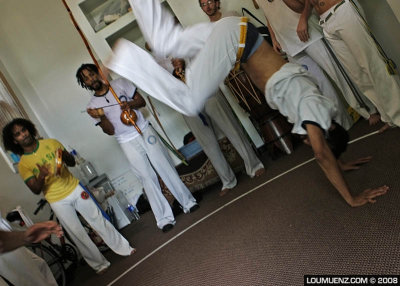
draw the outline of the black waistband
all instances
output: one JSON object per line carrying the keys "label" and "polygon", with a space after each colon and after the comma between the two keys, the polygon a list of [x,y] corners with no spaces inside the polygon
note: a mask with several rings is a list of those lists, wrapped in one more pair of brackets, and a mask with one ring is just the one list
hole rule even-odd
{"label": "black waistband", "polygon": [[247,25],[247,30],[245,46],[242,57],[241,58],[241,63],[245,63],[247,60],[252,49],[254,45],[257,41],[258,37],[260,36],[257,29],[252,23],[248,22]]}

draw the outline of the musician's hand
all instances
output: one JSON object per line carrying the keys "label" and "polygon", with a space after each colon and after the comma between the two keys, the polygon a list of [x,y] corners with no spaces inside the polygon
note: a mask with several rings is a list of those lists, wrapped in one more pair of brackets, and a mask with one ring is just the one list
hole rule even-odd
{"label": "musician's hand", "polygon": [[123,101],[125,102],[121,102],[120,106],[122,111],[129,111],[131,108],[129,104],[129,102]]}
{"label": "musician's hand", "polygon": [[103,115],[104,117],[104,110],[101,108],[95,109],[89,108],[86,110],[89,115],[93,118],[97,119],[102,117]]}
{"label": "musician's hand", "polygon": [[45,239],[52,234],[54,234],[58,237],[61,237],[63,234],[61,226],[59,226],[56,222],[52,221],[45,221],[47,222],[43,222],[37,223],[32,226],[27,230],[26,230],[24,234],[25,238],[24,239],[26,243],[37,243]]}
{"label": "musician's hand", "polygon": [[45,179],[50,173],[49,169],[49,165],[48,164],[44,164],[42,165],[36,164],[39,170],[39,174],[38,179]]}

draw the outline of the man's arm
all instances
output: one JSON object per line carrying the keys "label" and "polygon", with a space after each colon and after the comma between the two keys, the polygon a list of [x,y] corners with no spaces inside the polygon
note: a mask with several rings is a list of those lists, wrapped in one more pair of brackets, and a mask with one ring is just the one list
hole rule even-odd
{"label": "man's arm", "polygon": [[308,20],[311,14],[313,7],[310,2],[309,0],[305,0],[304,4],[304,8],[302,12],[300,17],[299,22],[297,29],[297,33],[300,40],[304,42],[308,41],[309,37],[308,30]]}
{"label": "man's arm", "polygon": [[135,93],[131,100],[125,103],[126,102],[121,102],[123,103],[123,107],[122,105],[121,108],[124,109],[124,106],[126,103],[130,109],[136,109],[136,110],[145,106],[146,106],[146,102],[142,96],[138,91],[135,91]]}
{"label": "man's arm", "polygon": [[282,49],[279,42],[277,41],[276,36],[272,27],[267,18],[267,28],[270,34],[271,38],[271,39],[273,46],[274,51],[280,55],[282,55]]}
{"label": "man's arm", "polygon": [[256,0],[252,0],[253,2],[253,6],[254,4],[255,9],[259,9],[259,6]]}
{"label": "man's arm", "polygon": [[62,155],[62,159],[68,167],[74,167],[76,162],[75,161],[74,156],[69,153],[68,151],[64,150],[63,149]]}
{"label": "man's arm", "polygon": [[38,170],[39,168],[39,173],[38,177],[33,177],[26,181],[26,184],[29,188],[34,194],[39,194],[42,192],[45,182],[46,177],[49,175],[48,165],[46,164],[41,165],[37,164]]}
{"label": "man's arm", "polygon": [[87,112],[91,117],[96,119],[100,119],[100,120],[96,125],[100,126],[102,128],[103,132],[110,136],[114,135],[114,127],[112,124],[104,114],[104,111],[101,109],[93,109],[89,108],[88,107]]}
{"label": "man's arm", "polygon": [[16,231],[10,232],[0,231],[0,253],[4,253],[15,249],[22,246],[33,243],[37,243],[46,238],[53,233],[60,237],[62,236],[62,230],[60,226],[56,222],[52,221],[46,221],[48,222],[37,223],[32,226],[26,231]]}
{"label": "man's arm", "polygon": [[306,0],[283,0],[284,3],[292,10],[297,13],[302,13],[305,7],[305,3],[303,2]]}
{"label": "man's arm", "polygon": [[312,124],[306,124],[306,128],[311,146],[314,152],[315,158],[328,179],[348,204],[353,207],[361,206],[367,203],[375,203],[375,197],[385,194],[389,188],[386,186],[379,187],[374,189],[367,189],[358,195],[353,197],[350,193],[349,188],[341,172],[336,159],[329,148],[325,139],[322,131],[319,127]]}

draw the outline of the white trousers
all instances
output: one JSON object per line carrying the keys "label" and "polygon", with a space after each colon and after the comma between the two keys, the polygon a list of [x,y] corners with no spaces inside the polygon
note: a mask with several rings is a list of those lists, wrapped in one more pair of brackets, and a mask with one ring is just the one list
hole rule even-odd
{"label": "white trousers", "polygon": [[[348,104],[362,116],[367,119],[368,119],[370,115],[376,113],[377,111],[373,103],[360,92],[359,93],[360,100],[357,99],[343,75],[327,48],[322,40],[318,40],[304,50],[304,53],[310,56],[328,75],[335,83],[338,87],[342,93]],[[365,105],[366,107],[362,106]]]}
{"label": "white trousers", "polygon": [[[399,76],[395,75],[389,75],[386,69],[386,65],[377,49],[373,40],[368,33],[362,20],[351,3],[347,0],[344,4],[340,6],[326,22],[321,25],[325,36],[352,80],[358,87],[361,91],[376,107],[381,116],[382,121],[400,126],[400,88],[397,82]],[[320,17],[323,19],[327,16],[324,14]]]}
{"label": "white trousers", "polygon": [[352,126],[352,120],[350,116],[332,84],[318,64],[308,55],[304,52],[301,52],[293,58],[288,56],[289,61],[306,67],[309,72],[315,79],[323,95],[329,98],[334,102],[338,112],[340,120],[337,123],[339,124],[347,130]]}
{"label": "white trousers", "polygon": [[13,251],[6,253],[0,255],[0,275],[16,286],[23,285],[29,286],[46,285],[57,286],[57,283],[47,263],[41,258],[30,251],[26,247],[22,247]]}
{"label": "white trousers", "polygon": [[150,125],[149,127],[142,131],[143,136],[139,136],[128,142],[124,143],[120,143],[120,145],[130,163],[132,170],[141,182],[143,186],[158,226],[161,230],[165,224],[175,224],[175,220],[170,205],[162,193],[157,176],[154,170],[155,169],[170,191],[181,205],[185,213],[189,212],[190,208],[197,204],[195,199],[181,180],[169,155],[159,138]]}
{"label": "white trousers", "polygon": [[91,198],[85,199],[81,198],[81,194],[84,190],[79,184],[70,195],[59,201],[50,204],[51,207],[64,228],[66,230],[88,264],[96,271],[98,271],[109,266],[110,264],[100,252],[96,246],[89,237],[78,218],[76,211],[78,211],[89,224],[100,236],[107,245],[116,253],[120,255],[126,256],[130,255],[131,251],[133,250],[129,243],[114,227],[109,221],[105,219],[99,209]]}
{"label": "white trousers", "polygon": [[171,15],[161,9],[161,5],[158,0],[131,0],[131,4],[145,39],[150,41],[155,57],[165,57],[165,51],[170,52],[169,56],[185,58],[196,55],[186,68],[186,85],[156,63],[152,56],[131,42],[124,40],[119,41],[114,51],[114,55],[106,65],[110,69],[135,83],[135,85],[153,97],[168,105],[179,112],[189,116],[196,116],[203,108],[207,99],[217,91],[219,85],[226,77],[236,60],[237,49],[239,44],[240,22],[240,17],[226,17],[215,23],[206,23],[185,29],[169,23],[174,20]]}
{"label": "white trousers", "polygon": [[198,116],[194,117],[190,117],[184,116],[185,121],[193,133],[203,150],[210,160],[213,165],[223,184],[222,189],[229,188],[233,188],[237,182],[234,173],[225,158],[219,146],[215,132],[214,127],[219,128],[227,137],[244,161],[246,172],[250,177],[254,177],[257,170],[264,168],[263,163],[259,160],[241,127],[238,123],[226,101],[219,91],[206,101],[204,112],[207,116],[208,126],[206,126]]}

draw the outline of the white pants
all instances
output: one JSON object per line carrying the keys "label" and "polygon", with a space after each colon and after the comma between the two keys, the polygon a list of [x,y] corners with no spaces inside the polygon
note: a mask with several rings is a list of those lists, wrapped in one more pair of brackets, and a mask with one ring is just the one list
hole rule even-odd
{"label": "white pants", "polygon": [[278,71],[273,74],[266,85],[265,92],[267,102],[271,108],[277,109],[283,115],[287,118],[289,122],[293,123],[292,133],[303,135],[308,133],[302,124],[309,122],[317,123],[321,129],[328,131],[331,126],[333,120],[337,121],[337,111],[333,101],[325,96],[322,96],[312,77],[305,69],[298,65],[290,63],[286,63]]}
{"label": "white pants", "polygon": [[323,96],[330,98],[335,104],[338,110],[340,120],[336,123],[338,123],[347,130],[352,126],[352,120],[350,116],[335,89],[330,81],[327,77],[324,72],[320,67],[310,56],[303,52],[302,52],[293,57],[288,56],[289,61],[306,67],[309,72],[316,80],[317,84],[321,91]]}
{"label": "white pants", "polygon": [[89,237],[78,218],[76,211],[78,211],[89,224],[100,236],[107,245],[116,253],[120,255],[126,256],[130,255],[131,251],[133,250],[129,243],[114,227],[109,221],[105,219],[99,209],[91,198],[85,199],[81,198],[81,194],[84,190],[79,184],[70,195],[59,201],[50,204],[55,214],[78,248],[86,262],[96,271],[102,270],[110,265],[110,264],[100,252],[96,246]]}
{"label": "white pants", "polygon": [[328,75],[336,84],[341,91],[348,104],[362,116],[367,119],[368,119],[370,115],[376,113],[377,111],[374,105],[368,98],[364,96],[362,92],[358,92],[359,99],[357,99],[354,93],[345,79],[343,75],[332,56],[329,52],[322,39],[314,43],[306,48],[304,52],[312,58]]}
{"label": "white pants", "polygon": [[169,23],[174,19],[165,11],[161,10],[161,5],[158,0],[131,0],[131,4],[145,39],[150,41],[155,57],[165,57],[165,49],[170,52],[169,56],[185,58],[196,55],[186,68],[186,85],[156,63],[152,56],[131,42],[124,40],[119,41],[114,52],[114,56],[105,66],[135,83],[135,85],[153,97],[168,105],[179,112],[189,116],[197,116],[204,106],[207,99],[217,91],[219,85],[228,74],[236,60],[236,56],[239,43],[240,23],[240,17],[226,17],[215,23],[205,23],[183,30],[178,26]]}
{"label": "white pants", "polygon": [[197,204],[191,193],[183,183],[180,178],[169,156],[167,151],[151,126],[142,130],[143,136],[139,136],[128,142],[124,143],[120,143],[120,145],[130,163],[132,170],[141,182],[143,186],[154,215],[158,226],[161,230],[165,224],[175,224],[175,220],[170,205],[162,193],[157,176],[153,168],[155,169],[170,191],[181,205],[185,213],[189,212],[190,208]]}
{"label": "white pants", "polygon": [[255,176],[256,171],[264,167],[260,160],[259,160],[241,127],[238,123],[226,101],[219,91],[215,95],[208,99],[205,105],[204,112],[207,116],[209,126],[205,126],[202,121],[198,116],[194,117],[190,117],[184,116],[185,121],[193,133],[203,150],[210,160],[219,176],[223,184],[222,189],[229,188],[233,188],[237,182],[234,173],[225,158],[220,148],[215,134],[214,127],[218,127],[226,136],[238,152],[245,164],[246,173],[251,177]]}
{"label": "white pants", "polygon": [[[0,275],[16,286],[22,285],[27,286],[48,285],[57,286],[57,283],[47,263],[41,258],[30,251],[26,247],[22,247],[13,251],[6,253],[0,255]],[[0,281],[4,280],[0,278]]]}
{"label": "white pants", "polygon": [[[325,36],[352,80],[358,87],[361,91],[376,107],[381,116],[382,121],[400,126],[400,89],[397,81],[398,75],[389,75],[386,69],[386,65],[377,49],[373,40],[368,33],[362,19],[360,18],[353,5],[347,1],[339,7],[337,9],[329,19],[321,25]],[[326,17],[326,12],[320,18]]]}

